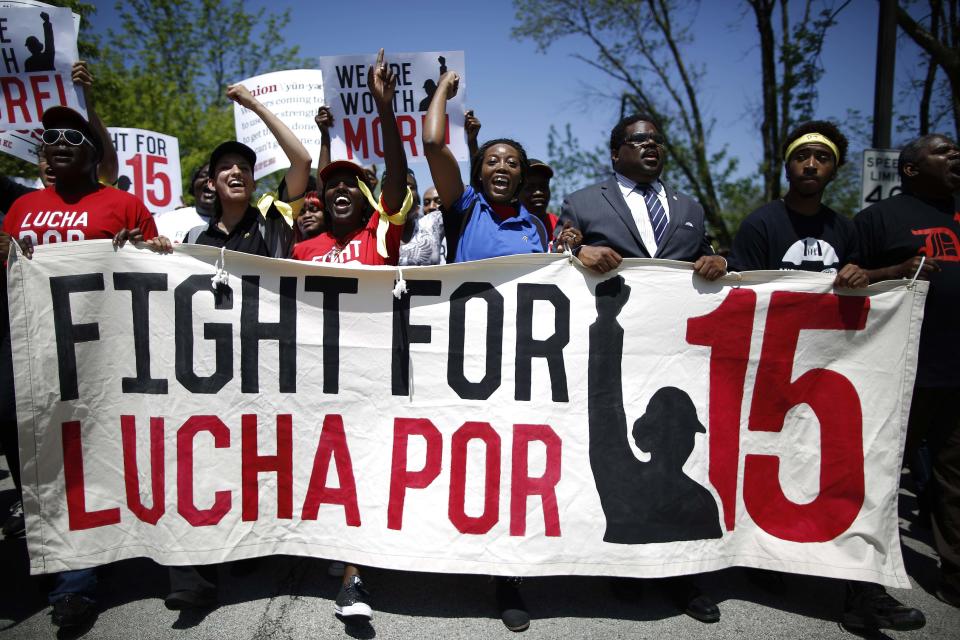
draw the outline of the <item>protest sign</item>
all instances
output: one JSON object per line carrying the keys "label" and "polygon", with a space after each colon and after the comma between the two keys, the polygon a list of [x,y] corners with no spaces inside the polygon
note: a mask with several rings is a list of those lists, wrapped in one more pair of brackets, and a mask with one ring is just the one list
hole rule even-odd
{"label": "protest sign", "polygon": [[[312,158],[318,158],[320,147],[320,132],[314,121],[318,108],[323,105],[323,76],[319,70],[300,69],[268,73],[241,81],[253,96],[290,128],[308,150]],[[257,162],[254,171],[255,179],[289,167],[289,161],[263,121],[253,112],[235,103],[234,108],[236,140],[252,148],[257,155]]]}
{"label": "protest sign", "polygon": [[[828,273],[755,272],[707,284],[681,262],[626,260],[619,272],[600,277],[558,255],[516,256],[465,264],[403,269],[405,294],[394,296],[396,268],[287,262],[184,244],[172,255],[90,241],[38,247],[31,261],[15,255],[9,261],[8,279],[28,544],[34,573],[80,568],[141,555],[165,564],[211,563],[269,554],[299,554],[405,570],[512,575],[574,574],[655,577],[708,571],[739,565],[908,586],[899,546],[896,494],[927,283],[885,282],[858,291],[836,291]],[[217,272],[228,284],[211,284]]]}
{"label": "protest sign", "polygon": [[[397,88],[394,105],[400,136],[409,161],[425,161],[421,139],[425,115],[441,75],[447,71],[455,71],[460,77],[458,95],[447,103],[448,122],[447,143],[458,161],[468,161],[469,157],[463,130],[465,106],[466,78],[463,51],[446,51],[442,52],[405,53],[387,52],[386,59],[397,77]],[[323,73],[326,103],[331,109],[336,123],[332,132],[331,155],[334,160],[345,159],[363,164],[383,162],[383,150],[379,120],[375,104],[367,86],[367,70],[376,60],[376,53],[367,55],[321,57],[319,66]]]}
{"label": "protest sign", "polygon": [[117,185],[119,189],[132,193],[142,200],[152,213],[166,211],[180,206],[182,199],[182,182],[178,138],[171,136],[141,129],[110,127],[108,129],[118,157],[119,175]]}
{"label": "protest sign", "polygon": [[[0,151],[33,163],[37,162],[37,149],[42,129],[39,121],[43,110],[62,103],[86,114],[81,93],[73,86],[71,78],[72,62],[78,59],[76,40],[80,24],[80,16],[65,9],[27,0],[0,2],[0,82]],[[52,66],[49,70],[38,70],[38,66]]]}

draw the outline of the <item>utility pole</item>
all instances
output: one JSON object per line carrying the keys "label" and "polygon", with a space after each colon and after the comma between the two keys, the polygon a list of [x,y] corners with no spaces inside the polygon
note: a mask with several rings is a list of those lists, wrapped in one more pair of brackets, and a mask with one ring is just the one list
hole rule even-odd
{"label": "utility pole", "polygon": [[898,5],[897,0],[879,0],[879,18],[877,48],[872,145],[874,149],[888,149],[891,145],[891,131],[897,22],[896,17]]}

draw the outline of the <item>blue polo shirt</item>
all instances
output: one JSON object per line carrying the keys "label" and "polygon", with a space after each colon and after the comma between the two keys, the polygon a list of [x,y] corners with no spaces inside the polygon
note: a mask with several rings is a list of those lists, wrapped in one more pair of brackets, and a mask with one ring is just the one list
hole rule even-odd
{"label": "blue polo shirt", "polygon": [[468,216],[466,224],[458,241],[455,262],[464,262],[502,256],[531,253],[543,253],[547,233],[541,222],[521,205],[517,215],[501,220],[484,197],[469,185],[465,185],[464,191],[460,198],[449,208],[457,217]]}

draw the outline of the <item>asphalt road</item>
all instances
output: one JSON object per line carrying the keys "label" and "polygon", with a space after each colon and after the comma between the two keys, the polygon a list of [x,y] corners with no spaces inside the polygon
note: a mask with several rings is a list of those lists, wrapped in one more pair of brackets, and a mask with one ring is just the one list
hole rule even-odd
{"label": "asphalt road", "polygon": [[[484,576],[429,574],[368,569],[364,572],[375,612],[371,625],[346,626],[332,614],[339,579],[327,577],[327,561],[284,556],[259,559],[246,576],[231,576],[232,567],[222,567],[219,608],[201,614],[169,612],[162,604],[167,583],[165,570],[146,560],[123,561],[100,569],[99,615],[93,626],[78,633],[60,634],[50,622],[50,609],[46,604],[47,577],[29,577],[24,540],[0,540],[0,640],[42,638],[167,639],[187,640],[212,638],[283,640],[330,638],[518,638],[501,625],[493,600],[493,584]],[[780,593],[765,590],[752,583],[741,569],[732,569],[703,576],[700,585],[718,601],[723,619],[715,625],[704,625],[676,611],[657,581],[643,581],[639,588],[613,589],[610,579],[574,577],[535,578],[524,581],[523,593],[534,621],[522,638],[728,639],[733,638],[810,639],[857,638],[837,623],[843,607],[844,587],[840,581],[793,575],[786,576]],[[869,638],[960,639],[960,610],[940,602],[932,594],[937,580],[937,564],[929,531],[918,525],[913,496],[904,490],[901,497],[901,528],[905,562],[915,588],[890,592],[903,602],[923,610],[928,625],[920,631],[876,633]],[[0,465],[0,513],[15,498],[8,472]]]}

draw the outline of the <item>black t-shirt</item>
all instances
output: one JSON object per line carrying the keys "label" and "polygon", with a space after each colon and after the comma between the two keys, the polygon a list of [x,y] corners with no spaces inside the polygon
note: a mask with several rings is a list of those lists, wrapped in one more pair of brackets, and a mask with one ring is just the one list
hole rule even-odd
{"label": "black t-shirt", "polygon": [[926,201],[907,193],[902,193],[870,206],[856,216],[855,221],[858,231],[864,268],[875,269],[899,264],[918,255],[936,260],[942,270],[931,275],[920,341],[917,385],[923,387],[960,387],[960,242],[960,204],[956,198],[938,202]]}
{"label": "black t-shirt", "polygon": [[819,212],[812,216],[803,215],[788,209],[782,199],[765,204],[744,219],[736,235],[728,261],[731,269],[739,271],[784,269],[816,272],[835,273],[846,264],[858,262],[858,245],[854,223],[825,206],[821,205]]}
{"label": "black t-shirt", "polygon": [[269,247],[260,233],[259,222],[259,212],[254,207],[249,207],[242,219],[228,235],[218,228],[216,219],[212,220],[207,228],[202,231],[196,240],[196,244],[205,245],[250,254],[270,257]]}

